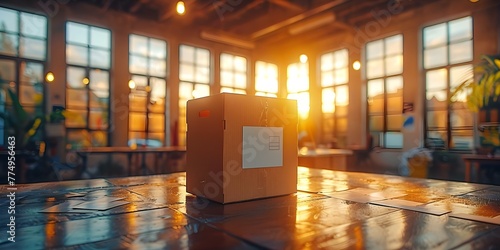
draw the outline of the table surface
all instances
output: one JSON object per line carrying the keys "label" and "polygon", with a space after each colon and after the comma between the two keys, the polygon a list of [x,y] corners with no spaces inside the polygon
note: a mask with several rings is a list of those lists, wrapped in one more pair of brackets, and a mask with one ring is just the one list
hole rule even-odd
{"label": "table surface", "polygon": [[[5,185],[0,188],[2,207],[0,218],[4,236],[0,238],[0,249],[34,249],[68,247],[82,249],[108,248],[161,249],[165,248],[222,249],[253,249],[258,248],[286,249],[321,248],[335,249],[358,248],[394,249],[447,249],[459,247],[465,249],[492,249],[500,246],[500,187],[496,186],[372,174],[323,170],[298,167],[298,192],[291,195],[223,205],[197,198],[185,191],[186,176],[184,172],[164,175],[70,181],[18,185],[15,193],[17,201],[15,208],[15,243],[9,242],[5,228],[11,216],[7,212],[9,201],[5,196],[10,192]],[[83,202],[88,208],[103,206],[100,211],[80,209]],[[393,207],[388,203],[399,201],[404,207]],[[446,211],[441,215],[430,214],[431,210]],[[110,209],[105,206],[117,206]]]}

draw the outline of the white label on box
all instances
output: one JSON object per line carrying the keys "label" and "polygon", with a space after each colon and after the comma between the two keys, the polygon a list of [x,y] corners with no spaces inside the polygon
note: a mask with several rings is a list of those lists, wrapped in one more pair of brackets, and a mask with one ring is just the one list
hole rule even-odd
{"label": "white label on box", "polygon": [[279,167],[283,165],[283,127],[265,127],[243,126],[243,135],[242,158],[242,169],[251,168]]}

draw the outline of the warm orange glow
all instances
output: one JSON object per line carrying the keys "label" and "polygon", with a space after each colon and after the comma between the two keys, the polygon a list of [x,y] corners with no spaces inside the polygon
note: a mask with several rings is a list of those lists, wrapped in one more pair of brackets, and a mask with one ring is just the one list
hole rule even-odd
{"label": "warm orange glow", "polygon": [[185,12],[185,5],[183,1],[178,1],[176,5],[176,10],[179,15],[183,15]]}
{"label": "warm orange glow", "polygon": [[353,64],[353,69],[357,71],[358,70],[361,68],[361,63],[359,61],[355,61]]}
{"label": "warm orange glow", "polygon": [[46,78],[46,81],[50,83],[54,81],[55,79],[55,77],[53,73],[49,71],[46,75],[45,80]]}
{"label": "warm orange glow", "polygon": [[128,85],[130,89],[135,89],[136,85],[135,81],[131,80],[129,80]]}
{"label": "warm orange glow", "polygon": [[305,63],[309,60],[308,59],[307,55],[303,54],[301,54],[300,57],[300,61],[301,63]]}

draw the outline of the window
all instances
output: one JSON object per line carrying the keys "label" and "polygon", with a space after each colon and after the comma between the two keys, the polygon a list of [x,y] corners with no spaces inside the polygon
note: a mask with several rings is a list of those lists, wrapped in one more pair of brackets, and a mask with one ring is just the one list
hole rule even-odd
{"label": "window", "polygon": [[129,70],[132,75],[131,82],[129,86],[131,90],[129,97],[129,141],[155,141],[162,145],[165,145],[166,127],[166,76],[167,44],[165,41],[131,34],[129,38]]}
{"label": "window", "polygon": [[336,51],[327,53],[322,55],[320,61],[322,96],[322,112],[323,120],[322,124],[323,138],[325,143],[330,143],[335,144],[338,146],[346,146],[347,128],[347,118],[349,99],[349,90],[348,86],[349,76],[349,71],[348,67],[349,57],[347,48]]}
{"label": "window", "polygon": [[210,79],[211,63],[209,50],[186,45],[180,45],[179,72],[180,83],[179,86],[179,118],[178,129],[179,133],[178,135],[179,145],[185,145],[186,141],[186,104],[188,100],[210,95]]}
{"label": "window", "polygon": [[260,96],[277,97],[278,95],[278,67],[274,64],[261,61],[256,61],[255,78],[255,85],[256,95]]}
{"label": "window", "polygon": [[[9,88],[15,93],[24,109],[31,117],[44,114],[43,104],[44,94],[44,66],[47,56],[47,18],[43,16],[33,14],[0,7],[0,113],[12,109],[12,103],[7,92]],[[6,138],[6,131],[8,124],[2,119],[0,119],[0,145],[4,145]]]}
{"label": "window", "polygon": [[246,58],[225,53],[221,53],[220,58],[220,76],[221,92],[246,94],[247,82],[247,62]]}
{"label": "window", "polygon": [[310,107],[309,86],[309,74],[308,63],[293,63],[288,66],[287,71],[287,86],[288,94],[287,98],[297,100],[299,116],[303,119],[307,119],[309,112]]}
{"label": "window", "polygon": [[402,148],[403,144],[403,139],[401,131],[402,124],[403,88],[403,79],[402,75],[403,69],[403,35],[397,35],[374,41],[366,44],[366,57],[367,67],[366,72],[367,84],[368,112],[369,130],[373,140],[374,146],[378,146],[388,148]]}
{"label": "window", "polygon": [[440,147],[459,150],[469,150],[474,147],[473,136],[474,116],[467,108],[465,95],[451,105],[447,100],[451,90],[462,82],[473,77],[472,69],[473,51],[473,21],[471,17],[465,17],[459,19],[426,27],[423,30],[423,60],[425,72],[426,94],[426,122],[425,126],[426,134],[426,144],[430,147]]}
{"label": "window", "polygon": [[68,148],[77,148],[93,146],[108,146],[109,124],[110,120],[109,116],[110,76],[109,70],[111,66],[111,32],[105,29],[78,23],[71,22],[67,22],[66,27],[66,59],[67,65],[66,74],[67,78],[66,93],[66,109],[70,115],[66,117],[67,138]]}

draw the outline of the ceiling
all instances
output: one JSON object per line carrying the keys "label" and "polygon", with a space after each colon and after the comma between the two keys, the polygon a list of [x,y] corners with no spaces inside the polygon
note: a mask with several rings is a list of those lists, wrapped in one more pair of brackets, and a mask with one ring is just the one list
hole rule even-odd
{"label": "ceiling", "polygon": [[79,0],[76,2],[83,2],[97,6],[105,10],[113,10],[130,14],[144,19],[148,19],[160,22],[174,22],[184,28],[191,28],[200,31],[203,38],[210,40],[225,37],[240,41],[245,48],[245,41],[250,48],[254,42],[273,37],[284,39],[305,34],[318,29],[332,31],[355,29],[368,22],[380,18],[387,18],[383,14],[379,15],[375,13],[387,13],[400,14],[437,0],[251,0],[184,0],[187,12],[181,16],[176,13],[175,8],[177,0]]}

